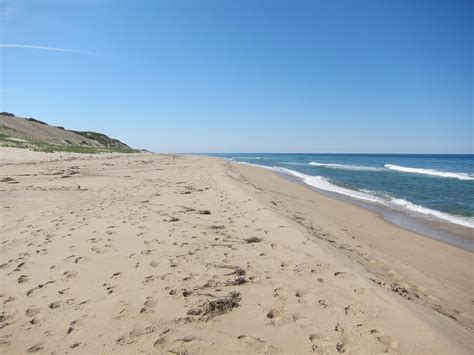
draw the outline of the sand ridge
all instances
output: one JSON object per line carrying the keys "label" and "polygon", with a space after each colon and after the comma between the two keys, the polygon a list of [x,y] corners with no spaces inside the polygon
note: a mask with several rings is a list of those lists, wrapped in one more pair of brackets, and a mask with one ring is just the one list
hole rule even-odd
{"label": "sand ridge", "polygon": [[[402,284],[395,292],[390,282],[366,268],[343,248],[336,247],[335,221],[324,222],[272,195],[275,189],[295,199],[285,181],[273,174],[207,157],[147,154],[65,155],[27,152],[4,148],[0,154],[1,173],[0,178],[1,207],[0,235],[1,251],[0,274],[1,282],[0,353],[225,353],[291,352],[296,353],[417,353],[469,353],[472,349],[470,315],[458,316],[461,322],[405,297]],[[377,253],[367,250],[371,260],[376,260]],[[377,281],[391,285],[388,289]]]}

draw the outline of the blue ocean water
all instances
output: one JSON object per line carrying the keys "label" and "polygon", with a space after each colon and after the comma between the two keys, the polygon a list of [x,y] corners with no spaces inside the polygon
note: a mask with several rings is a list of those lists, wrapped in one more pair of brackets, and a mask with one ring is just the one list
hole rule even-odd
{"label": "blue ocean water", "polygon": [[346,196],[362,201],[381,205],[397,210],[402,210],[414,216],[447,222],[474,228],[474,155],[416,155],[358,154],[252,154],[234,153],[236,154],[213,154],[213,155],[244,163],[262,166],[270,169],[295,176],[314,188]]}

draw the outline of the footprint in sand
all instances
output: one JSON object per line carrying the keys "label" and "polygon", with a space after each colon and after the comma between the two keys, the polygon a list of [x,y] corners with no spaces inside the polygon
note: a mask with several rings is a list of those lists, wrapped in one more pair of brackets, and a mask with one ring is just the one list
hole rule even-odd
{"label": "footprint in sand", "polygon": [[147,297],[144,303],[144,307],[140,310],[140,313],[154,312],[153,311],[152,309],[158,304],[158,302],[155,298],[151,297]]}
{"label": "footprint in sand", "polygon": [[62,295],[68,293],[66,292],[70,289],[68,288],[63,289],[58,291],[57,292]]}
{"label": "footprint in sand", "polygon": [[261,339],[257,337],[255,337],[244,335],[238,335],[237,339],[244,342],[253,349],[257,352],[268,352],[269,348],[269,346]]}
{"label": "footprint in sand", "polygon": [[69,326],[66,332],[66,334],[70,334],[71,333],[75,330],[75,326],[79,323],[80,319],[72,321],[69,324]]}
{"label": "footprint in sand", "polygon": [[22,263],[19,263],[17,267],[12,271],[21,271],[22,268],[25,264],[25,262],[20,262]]}
{"label": "footprint in sand", "polygon": [[346,338],[342,338],[336,345],[336,350],[340,353],[344,353],[348,350],[347,349],[348,342]]}
{"label": "footprint in sand", "polygon": [[112,285],[108,283],[104,283],[103,286],[106,290],[108,295],[112,294],[117,287],[116,285]]}
{"label": "footprint in sand", "polygon": [[76,342],[70,345],[71,350],[72,349],[76,348],[82,344],[80,342]]}
{"label": "footprint in sand", "polygon": [[53,281],[49,281],[43,284],[40,284],[26,292],[26,295],[29,296],[33,294],[36,290],[41,289],[46,286],[50,284],[55,283],[55,281],[51,280]]}
{"label": "footprint in sand", "polygon": [[325,309],[329,306],[326,301],[322,299],[323,300],[319,300],[318,302],[321,307]]}
{"label": "footprint in sand", "polygon": [[297,298],[299,304],[300,303],[306,303],[306,300],[304,299],[305,291],[299,290],[298,289],[295,293],[295,297]]}
{"label": "footprint in sand", "polygon": [[154,347],[159,349],[162,348],[166,341],[166,336],[164,336],[172,330],[169,328],[168,328],[161,332],[159,337],[154,343]]}
{"label": "footprint in sand", "polygon": [[31,347],[26,351],[29,353],[35,353],[40,351],[44,348],[42,343],[38,343],[40,344],[37,344]]}
{"label": "footprint in sand", "polygon": [[272,309],[268,311],[266,315],[267,318],[273,321],[274,320],[279,317],[280,313],[280,311],[276,309]]}
{"label": "footprint in sand", "polygon": [[29,277],[26,275],[22,275],[18,278],[17,282],[18,280],[18,283],[24,283],[29,281]]}
{"label": "footprint in sand", "polygon": [[71,271],[65,271],[63,274],[67,279],[74,278],[77,276],[77,272]]}
{"label": "footprint in sand", "polygon": [[43,320],[43,318],[35,317],[33,318],[28,322],[32,325],[36,325],[40,324]]}
{"label": "footprint in sand", "polygon": [[122,273],[120,272],[115,272],[111,277],[111,279],[116,279],[120,277]]}
{"label": "footprint in sand", "polygon": [[383,345],[390,349],[394,350],[398,348],[398,344],[393,337],[389,335],[385,335],[384,332],[381,331],[377,329],[373,329],[369,332],[371,332],[371,334],[375,335],[377,340],[378,341]]}
{"label": "footprint in sand", "polygon": [[28,317],[33,317],[40,313],[40,308],[32,307],[30,308],[29,308],[25,311],[25,315]]}
{"label": "footprint in sand", "polygon": [[181,338],[173,340],[173,343],[179,342],[182,343],[189,343],[196,340],[201,340],[201,339],[194,337],[190,336],[186,336],[183,338]]}
{"label": "footprint in sand", "polygon": [[146,327],[140,328],[136,328],[131,331],[128,333],[118,338],[116,341],[117,344],[123,346],[125,345],[134,343],[138,341],[140,337],[145,336],[143,335],[149,334],[155,331],[155,328],[151,325]]}
{"label": "footprint in sand", "polygon": [[345,279],[353,275],[351,274],[346,272],[342,272],[338,271],[340,272],[335,272],[334,275],[336,277]]}
{"label": "footprint in sand", "polygon": [[311,344],[311,351],[314,352],[322,354],[326,354],[327,352],[326,348],[321,345],[320,343],[322,340],[321,336],[316,333],[312,333],[310,334],[309,335],[309,340]]}
{"label": "footprint in sand", "polygon": [[56,301],[51,303],[50,303],[48,307],[51,309],[56,309],[60,307],[61,306],[61,302],[60,301]]}

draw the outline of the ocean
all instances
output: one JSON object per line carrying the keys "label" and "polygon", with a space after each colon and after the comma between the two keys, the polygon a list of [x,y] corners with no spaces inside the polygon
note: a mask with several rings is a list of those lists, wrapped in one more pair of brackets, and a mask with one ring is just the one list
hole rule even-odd
{"label": "ocean", "polygon": [[442,222],[474,229],[474,155],[417,155],[383,154],[284,154],[236,153],[234,154],[211,154],[238,162],[260,166],[295,178],[317,190],[324,191],[350,199],[402,212],[408,215],[433,221]]}

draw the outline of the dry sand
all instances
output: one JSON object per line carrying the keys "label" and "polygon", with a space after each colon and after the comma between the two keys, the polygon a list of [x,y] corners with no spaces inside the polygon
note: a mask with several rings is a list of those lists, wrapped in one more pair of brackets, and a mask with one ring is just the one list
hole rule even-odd
{"label": "dry sand", "polygon": [[129,155],[96,155],[50,154],[3,148],[0,152],[0,281],[0,353],[7,353],[238,353],[277,352],[296,353],[473,353],[473,258],[471,253],[393,226],[371,212],[344,202],[328,198],[265,170],[208,157],[143,154]]}

